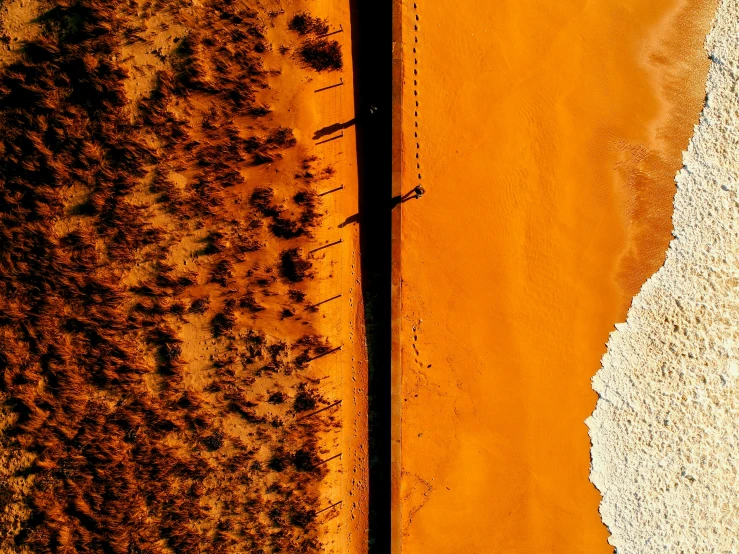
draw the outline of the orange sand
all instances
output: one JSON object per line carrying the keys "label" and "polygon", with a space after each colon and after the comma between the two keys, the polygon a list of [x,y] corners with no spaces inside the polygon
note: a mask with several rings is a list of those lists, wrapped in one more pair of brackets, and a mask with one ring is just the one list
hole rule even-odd
{"label": "orange sand", "polygon": [[[336,508],[322,514],[321,531],[322,552],[329,554],[361,554],[367,552],[368,526],[368,438],[367,356],[364,335],[364,311],[359,272],[359,229],[357,224],[343,224],[358,213],[358,176],[355,126],[350,126],[340,131],[344,138],[324,142],[326,138],[337,137],[335,132],[319,139],[311,138],[317,130],[355,119],[350,1],[346,0],[298,0],[290,6],[287,16],[303,11],[328,21],[331,31],[344,30],[330,36],[341,44],[344,66],[341,72],[309,73],[295,65],[279,64],[280,54],[274,52],[275,66],[280,66],[282,83],[270,105],[292,113],[296,119],[291,126],[300,132],[305,143],[311,143],[311,153],[332,166],[335,172],[333,179],[324,182],[324,191],[343,185],[343,190],[322,196],[322,206],[326,214],[322,227],[315,232],[314,241],[317,246],[343,240],[338,244],[312,256],[317,273],[313,282],[315,298],[322,300],[335,298],[319,307],[316,329],[342,348],[338,353],[316,361],[307,377],[320,380],[325,396],[343,401],[333,412],[340,424],[337,433],[331,434],[323,444],[326,459],[341,452],[341,458],[329,462],[329,474],[322,486],[323,503],[318,510],[341,501]],[[290,44],[288,36],[275,36],[274,44]],[[344,84],[334,88],[341,78]],[[286,82],[291,83],[293,88],[288,89]]]}
{"label": "orange sand", "polygon": [[402,282],[402,447],[399,528],[403,553],[611,553],[598,512],[599,495],[588,480],[590,446],[584,421],[596,403],[590,385],[614,322],[623,321],[632,295],[661,264],[670,238],[673,179],[701,109],[708,63],[702,46],[716,5],[715,0],[663,0],[459,1],[452,3],[419,1],[404,7],[403,189],[413,189],[419,172],[428,194],[402,204],[401,264]]}

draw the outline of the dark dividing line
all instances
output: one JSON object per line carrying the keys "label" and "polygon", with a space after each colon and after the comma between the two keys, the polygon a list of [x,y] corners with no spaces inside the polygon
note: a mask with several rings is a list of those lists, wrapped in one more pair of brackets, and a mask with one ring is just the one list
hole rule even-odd
{"label": "dark dividing line", "polygon": [[[402,210],[392,210],[390,214],[389,263],[387,268],[388,284],[381,299],[388,310],[383,312],[391,322],[383,337],[383,341],[375,345],[375,349],[385,347],[380,363],[376,363],[369,378],[371,426],[370,459],[380,460],[376,470],[370,465],[370,540],[375,543],[370,548],[370,554],[389,552],[400,554],[402,546],[403,516],[401,507],[402,451],[401,437],[402,385],[401,337],[402,331],[402,278],[401,274],[402,252],[400,245],[402,226]],[[413,46],[404,42],[405,17],[417,9],[417,0],[411,4],[402,0],[393,0],[392,25],[393,60],[391,81],[392,123],[403,120],[404,99],[411,91],[403,85],[411,69],[415,69],[414,81],[417,77],[416,33]],[[396,123],[390,126],[390,144],[393,155],[391,163],[391,198],[403,197],[403,169],[408,152],[404,151],[403,132]],[[418,118],[418,96],[415,96],[414,118]],[[415,154],[419,155],[420,141],[415,140]],[[413,64],[411,68],[409,51],[413,49]],[[369,231],[376,235],[377,229],[373,228]]]}
{"label": "dark dividing line", "polygon": [[339,501],[335,503],[330,505],[327,507],[316,512],[316,516],[317,515],[328,510],[337,506],[343,503],[343,501]]}
{"label": "dark dividing line", "polygon": [[318,194],[318,196],[322,196],[335,192],[339,191],[344,189],[344,185],[341,185],[341,186]]}
{"label": "dark dividing line", "polygon": [[344,454],[340,453],[318,463],[315,467],[317,467],[327,463],[328,462],[332,460],[342,456]]}
{"label": "dark dividing line", "polygon": [[343,26],[344,25],[340,24],[339,29],[325,34],[323,35],[319,35],[318,38],[323,38],[334,35],[335,34],[343,32]]}
{"label": "dark dividing line", "polygon": [[315,143],[316,145],[321,144],[342,138],[344,135],[343,130],[340,135],[337,135],[328,139],[321,141]]}
{"label": "dark dividing line", "polygon": [[316,93],[327,90],[344,85],[343,78],[340,78],[340,82],[336,84],[331,85],[317,89],[314,90],[314,93]]}
{"label": "dark dividing line", "polygon": [[[358,116],[356,131],[358,188],[358,208],[356,216],[348,219],[359,224],[361,288],[365,300],[363,312],[368,348],[368,392],[369,472],[369,514],[367,541],[369,554],[400,554],[391,545],[394,509],[392,483],[394,445],[392,427],[396,402],[393,384],[391,343],[396,325],[391,315],[394,285],[391,262],[395,264],[393,236],[397,229],[394,219],[399,218],[401,210],[391,211],[390,206],[392,198],[402,193],[398,166],[402,159],[401,142],[395,140],[402,111],[398,110],[399,90],[403,46],[400,26],[402,13],[410,0],[391,0],[390,4],[359,0],[349,0],[351,27],[345,30],[351,34],[355,112]],[[392,43],[392,66],[384,54]]]}
{"label": "dark dividing line", "polygon": [[336,241],[316,248],[308,252],[309,254],[313,254],[313,253],[329,247],[337,245],[343,242],[343,239],[340,239]]}
{"label": "dark dividing line", "polygon": [[296,416],[296,420],[300,420],[315,416],[316,415],[322,412],[332,408],[340,404],[341,404],[342,400],[339,400],[323,408],[309,414],[303,416],[297,417]]}
{"label": "dark dividing line", "polygon": [[309,362],[313,361],[322,357],[324,357],[340,350],[344,347],[342,346],[338,346],[338,347],[313,357],[307,360]]}
{"label": "dark dividing line", "polygon": [[342,293],[332,297],[324,300],[320,302],[314,304],[309,307],[314,308],[315,308],[323,304],[339,298],[342,297]]}

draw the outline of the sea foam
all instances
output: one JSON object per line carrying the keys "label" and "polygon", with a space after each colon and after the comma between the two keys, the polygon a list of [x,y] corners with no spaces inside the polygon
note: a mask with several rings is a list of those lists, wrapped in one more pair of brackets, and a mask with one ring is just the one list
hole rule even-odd
{"label": "sea foam", "polygon": [[673,218],[674,234],[664,266],[647,281],[633,301],[625,323],[611,334],[600,370],[593,379],[593,388],[600,396],[595,411],[587,421],[592,443],[591,480],[602,494],[600,513],[611,534],[609,541],[621,554],[739,552],[739,65],[739,0],[722,0],[705,45],[711,62],[706,90],[706,103],[678,174]]}

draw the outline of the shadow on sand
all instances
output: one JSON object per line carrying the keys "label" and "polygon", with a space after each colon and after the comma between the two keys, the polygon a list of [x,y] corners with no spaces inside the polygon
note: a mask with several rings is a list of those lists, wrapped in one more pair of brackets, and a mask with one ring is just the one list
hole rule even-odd
{"label": "shadow on sand", "polygon": [[415,188],[402,196],[396,196],[391,199],[391,209],[395,208],[398,205],[412,199],[416,199],[420,198],[420,196]]}
{"label": "shadow on sand", "polygon": [[313,136],[313,140],[317,140],[329,135],[340,130],[348,128],[356,123],[356,117],[344,123],[336,123],[322,128],[316,131]]}

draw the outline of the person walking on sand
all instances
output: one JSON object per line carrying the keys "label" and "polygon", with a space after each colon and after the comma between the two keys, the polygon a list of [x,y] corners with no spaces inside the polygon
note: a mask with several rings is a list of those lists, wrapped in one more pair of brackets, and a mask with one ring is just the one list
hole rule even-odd
{"label": "person walking on sand", "polygon": [[398,196],[392,199],[392,208],[402,203],[415,198],[420,199],[422,195],[426,192],[423,186],[417,185],[415,188],[409,191],[402,196]]}

